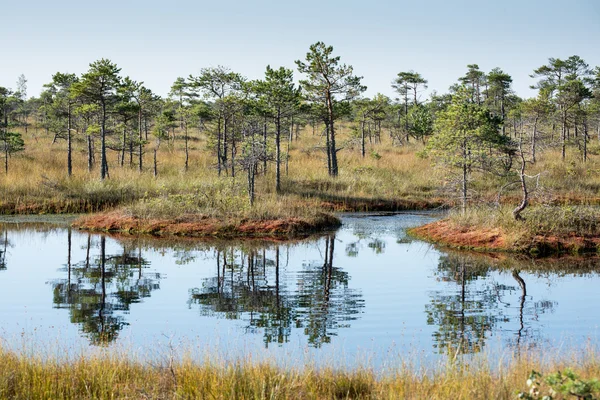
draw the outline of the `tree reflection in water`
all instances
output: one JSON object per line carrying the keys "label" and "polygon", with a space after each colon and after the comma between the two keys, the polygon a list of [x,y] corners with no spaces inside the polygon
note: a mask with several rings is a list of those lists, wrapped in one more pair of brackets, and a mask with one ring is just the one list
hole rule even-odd
{"label": "tree reflection in water", "polygon": [[[178,265],[194,263],[196,258],[207,258],[216,267],[212,276],[197,283],[198,287],[189,290],[188,305],[199,309],[201,315],[238,320],[247,332],[261,334],[266,345],[288,343],[295,334],[314,347],[322,347],[358,319],[365,305],[362,291],[351,286],[360,287],[360,282],[352,285],[349,273],[339,266],[339,257],[358,257],[360,251],[375,255],[394,251],[393,243],[371,234],[340,245],[333,233],[305,245],[317,247],[321,256],[288,269],[291,244],[259,244],[255,242],[213,243],[184,242],[177,244],[136,239],[122,242],[119,250],[107,254],[106,237],[88,235],[84,243],[81,260],[73,260],[71,229],[56,231],[61,235],[66,235],[66,262],[61,279],[52,282],[54,307],[69,310],[70,319],[93,344],[100,345],[114,341],[127,323],[127,316],[132,304],[140,302],[159,288],[160,274],[150,272],[141,249],[152,248],[163,254],[173,254]],[[523,260],[503,255],[492,258],[465,253],[449,252],[441,255],[433,273],[438,281],[425,306],[427,324],[433,327],[434,351],[452,356],[481,352],[489,339],[497,333],[510,347],[534,346],[544,338],[544,327],[539,321],[539,316],[554,309],[556,301],[532,298],[537,283],[532,279],[543,275],[552,283],[567,275],[597,274],[597,259],[578,260],[574,267],[563,259],[556,262]],[[0,266],[5,266],[10,233],[4,232],[0,240]],[[394,307],[406,307],[408,304],[395,304]]]}
{"label": "tree reflection in water", "polygon": [[[523,260],[504,256],[501,260],[465,253],[451,252],[441,256],[435,274],[438,280],[458,284],[457,288],[450,290],[446,286],[430,293],[431,298],[425,309],[427,316],[427,323],[438,327],[433,335],[434,347],[440,352],[455,357],[460,354],[468,354],[480,352],[484,348],[486,340],[498,329],[515,333],[507,342],[519,350],[523,345],[535,346],[541,335],[541,330],[537,323],[539,315],[553,310],[557,302],[545,300],[534,300],[527,292],[527,285],[522,270],[539,276],[547,274],[549,278],[564,274],[580,273],[586,269],[580,265],[572,266],[558,263],[549,267],[541,261],[535,262],[528,266]],[[506,272],[514,279],[515,285],[500,284],[490,277],[492,271]]]}
{"label": "tree reflection in water", "polygon": [[339,329],[350,327],[350,321],[357,319],[360,312],[364,305],[361,292],[348,286],[350,278],[348,273],[333,265],[335,241],[335,235],[326,236],[325,243],[324,262],[321,266],[317,263],[306,263],[298,278],[298,287],[295,300],[298,316],[296,320],[297,326],[303,328],[304,332],[308,337],[308,343],[318,348],[324,343],[329,343],[332,336],[336,336]]}
{"label": "tree reflection in water", "polygon": [[[143,270],[149,263],[141,257],[141,249],[128,248],[124,244],[121,253],[112,255],[106,253],[106,236],[100,236],[99,244],[93,242],[88,234],[85,259],[73,264],[71,258],[72,248],[71,229],[67,229],[67,263],[64,269],[67,278],[52,282],[54,297],[54,308],[69,309],[71,322],[79,325],[82,332],[88,337],[93,345],[105,345],[115,340],[122,328],[128,324],[125,318],[132,304],[140,302],[144,297],[149,297],[152,291],[159,289],[160,273],[148,273]],[[98,245],[101,251],[98,257],[90,258],[92,245]]]}
{"label": "tree reflection in water", "polygon": [[0,271],[8,269],[7,268],[6,258],[8,247],[10,247],[11,246],[8,239],[8,230],[4,230],[2,234],[2,238],[0,240]]}
{"label": "tree reflection in water", "polygon": [[216,249],[217,271],[216,277],[206,279],[201,288],[195,288],[190,291],[190,304],[198,304],[203,315],[216,315],[231,319],[239,319],[247,322],[246,329],[250,331],[262,330],[265,345],[288,342],[293,328],[300,328],[308,338],[308,343],[312,346],[319,347],[324,343],[328,343],[340,328],[349,327],[349,321],[356,319],[364,304],[361,293],[348,287],[349,275],[340,268],[334,267],[335,235],[330,235],[317,242],[318,246],[324,246],[324,263],[312,262],[304,264],[297,276],[285,276],[281,266],[281,246],[275,244],[271,259],[267,259],[265,249],[240,249],[236,252],[233,247]]}
{"label": "tree reflection in water", "polygon": [[292,325],[291,308],[288,297],[281,293],[280,270],[280,251],[278,246],[275,251],[275,260],[269,260],[265,256],[255,249],[236,249],[232,247],[216,248],[216,277],[206,279],[200,288],[191,289],[189,304],[200,304],[201,315],[212,316],[223,316],[228,319],[246,319],[248,323],[246,329],[253,331],[259,328],[264,329],[265,345],[273,342],[282,343],[287,342],[290,334]]}
{"label": "tree reflection in water", "polygon": [[474,353],[481,351],[484,345],[486,336],[496,325],[499,321],[504,319],[503,311],[498,305],[498,299],[497,292],[488,288],[480,289],[474,284],[479,278],[487,275],[489,268],[486,264],[475,264],[466,259],[450,256],[441,256],[436,273],[437,279],[446,282],[454,282],[459,285],[458,290],[441,290],[433,292],[430,303],[425,306],[428,325],[437,325],[437,330],[433,334],[435,346],[440,352],[446,352],[451,355]]}

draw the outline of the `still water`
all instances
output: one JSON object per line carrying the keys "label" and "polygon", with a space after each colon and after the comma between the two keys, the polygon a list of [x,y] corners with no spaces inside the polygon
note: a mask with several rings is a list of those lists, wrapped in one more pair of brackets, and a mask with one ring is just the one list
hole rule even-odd
{"label": "still water", "polygon": [[56,224],[6,223],[0,224],[0,338],[3,347],[43,349],[49,353],[91,353],[100,349],[124,349],[144,358],[152,358],[174,349],[217,353],[226,358],[265,357],[282,363],[343,366],[366,365],[380,367],[406,360],[422,365],[480,354],[495,358],[526,349],[584,349],[598,344],[600,316],[600,262],[593,258],[532,261],[501,256],[491,257],[438,250],[429,244],[408,238],[405,229],[432,221],[435,215],[406,213],[393,215],[352,214],[344,216],[341,229],[322,236],[289,243],[219,241],[207,242],[168,242],[144,238],[117,238],[76,231]]}

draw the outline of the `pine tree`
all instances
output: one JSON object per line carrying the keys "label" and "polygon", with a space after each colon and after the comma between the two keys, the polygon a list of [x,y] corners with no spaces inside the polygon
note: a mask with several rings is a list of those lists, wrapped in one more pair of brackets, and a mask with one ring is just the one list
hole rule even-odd
{"label": "pine tree", "polygon": [[296,61],[299,72],[307,75],[307,79],[300,81],[301,85],[309,101],[323,104],[327,112],[327,124],[328,142],[327,150],[331,162],[329,166],[329,175],[334,177],[338,175],[337,149],[334,122],[338,117],[335,104],[350,101],[366,90],[366,86],[361,85],[362,77],[353,75],[353,67],[340,63],[340,56],[332,57],[333,47],[326,45],[322,42],[318,42],[310,46],[310,50],[306,55],[306,62]]}

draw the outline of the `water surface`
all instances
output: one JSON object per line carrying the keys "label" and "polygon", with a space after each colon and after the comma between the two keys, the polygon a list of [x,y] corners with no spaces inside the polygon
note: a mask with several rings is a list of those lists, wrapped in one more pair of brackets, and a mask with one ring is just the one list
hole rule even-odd
{"label": "water surface", "polygon": [[352,366],[360,363],[380,367],[408,360],[427,365],[448,359],[483,354],[493,358],[531,348],[585,348],[598,342],[600,283],[598,260],[593,258],[532,261],[501,256],[491,257],[437,250],[429,244],[406,237],[406,228],[432,221],[435,215],[406,213],[394,215],[353,214],[344,216],[342,229],[328,235],[289,243],[219,241],[207,242],[170,242],[140,238],[116,238],[76,231],[62,225],[33,222],[16,224],[4,220],[0,233],[0,334],[5,346],[18,349],[30,346],[59,354],[70,351],[86,353],[104,349],[124,348],[146,359],[178,348],[215,352],[229,359],[251,355],[296,364],[303,363]]}

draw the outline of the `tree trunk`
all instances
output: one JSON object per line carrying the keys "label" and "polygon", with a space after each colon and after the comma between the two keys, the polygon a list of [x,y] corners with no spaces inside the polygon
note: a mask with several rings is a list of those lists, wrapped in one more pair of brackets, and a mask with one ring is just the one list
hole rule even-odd
{"label": "tree trunk", "polygon": [[468,168],[466,163],[463,163],[463,169],[462,190],[462,210],[463,216],[466,212],[467,206],[467,172]]}
{"label": "tree trunk", "polygon": [[224,125],[222,141],[223,143],[223,149],[221,154],[222,158],[222,167],[226,172],[228,175],[227,163],[228,153],[227,155],[228,147],[228,122],[227,118],[224,118]]}
{"label": "tree trunk", "polygon": [[404,104],[404,108],[405,128],[406,141],[408,142],[408,117],[407,119],[408,113],[408,87],[405,87],[405,96],[404,100],[405,100]]}
{"label": "tree trunk", "polygon": [[221,130],[222,129],[221,124],[221,122],[222,118],[220,114],[218,118],[217,141],[217,156],[218,162],[217,166],[218,170],[218,174],[220,177],[222,168],[221,167],[221,141],[222,137]]}
{"label": "tree trunk", "polygon": [[[266,156],[267,148],[267,119],[266,115],[264,119],[263,130],[263,143],[265,154]],[[263,160],[263,175],[266,175],[267,171],[267,157],[265,156]]]}
{"label": "tree trunk", "polygon": [[9,152],[8,145],[8,115],[6,106],[5,106],[3,111],[4,115],[3,144],[5,156],[5,174],[8,174],[8,150]]}
{"label": "tree trunk", "polygon": [[537,130],[538,118],[537,115],[534,121],[533,131],[532,138],[531,146],[532,160],[533,163],[536,163],[536,148]]}
{"label": "tree trunk", "polygon": [[187,123],[185,123],[184,128],[184,133],[185,153],[185,164],[184,168],[186,172],[188,171],[189,163],[189,157],[188,138],[188,127]]}
{"label": "tree trunk", "polygon": [[90,134],[88,134],[87,137],[88,157],[88,172],[91,172],[93,168],[93,152],[92,139]]}
{"label": "tree trunk", "polygon": [[72,146],[71,123],[71,104],[72,103],[68,102],[67,113],[67,164],[68,176],[71,177],[72,175]]}
{"label": "tree trunk", "polygon": [[278,107],[276,122],[276,134],[275,138],[276,152],[276,193],[280,194],[281,190],[281,166],[280,168],[281,160],[280,138],[281,136],[281,111]]}
{"label": "tree trunk", "polygon": [[157,168],[157,149],[154,149],[153,154],[153,171],[154,177],[157,177],[158,173]]}
{"label": "tree trunk", "polygon": [[[502,133],[504,137],[506,135],[505,120],[505,110],[504,99],[504,95],[502,92],[501,103],[501,109],[502,127]],[[515,137],[516,135],[516,126],[515,128]]]}
{"label": "tree trunk", "polygon": [[120,165],[122,169],[124,167],[125,151],[127,144],[127,140],[126,123],[125,123],[122,134],[122,147],[121,152]]}
{"label": "tree trunk", "polygon": [[326,137],[326,148],[327,158],[328,174],[330,175],[332,174],[331,169],[331,155],[330,134],[330,126],[328,121],[326,119],[325,123]]}
{"label": "tree trunk", "polygon": [[562,148],[561,153],[561,157],[563,161],[565,160],[566,150],[566,113],[564,110],[562,113],[562,122],[561,143]]}
{"label": "tree trunk", "polygon": [[583,125],[583,161],[587,163],[587,148],[588,134],[588,130],[587,121],[585,117],[584,116]]}
{"label": "tree trunk", "polygon": [[285,168],[286,176],[288,176],[289,168],[289,161],[290,155],[289,157],[290,149],[290,143],[291,142],[287,141],[286,159],[286,164]]}
{"label": "tree trunk", "polygon": [[463,216],[466,212],[467,206],[467,185],[468,175],[467,154],[467,150],[466,145],[467,144],[463,143],[463,163],[462,167],[463,171],[462,184],[462,210]]}
{"label": "tree trunk", "polygon": [[8,162],[9,150],[8,139],[7,137],[8,133],[5,129],[4,147],[5,157],[5,174],[8,174]]}
{"label": "tree trunk", "polygon": [[231,139],[230,137],[231,143],[231,174],[232,178],[235,178],[235,153],[236,149],[235,134],[235,118],[232,122]]}
{"label": "tree trunk", "polygon": [[363,116],[361,124],[361,155],[363,159],[365,156],[365,125],[366,119],[364,115]]}
{"label": "tree trunk", "polygon": [[256,165],[253,160],[248,168],[248,191],[250,206],[254,206],[255,194],[254,184],[255,176],[255,171]]}
{"label": "tree trunk", "polygon": [[338,176],[338,171],[337,152],[335,139],[334,116],[333,106],[331,94],[332,93],[328,92],[327,97],[328,117],[330,128],[330,141],[331,169],[330,174],[333,178]]}
{"label": "tree trunk", "polygon": [[519,176],[521,185],[522,195],[522,200],[520,204],[513,211],[513,217],[517,220],[524,220],[520,213],[528,206],[528,192],[525,179],[526,160],[525,160],[521,144],[519,144],[519,150],[521,161],[521,167]]}
{"label": "tree trunk", "polygon": [[139,160],[139,172],[141,173],[143,169],[143,150],[142,129],[142,109],[140,104],[140,109],[138,114],[139,144],[139,156],[138,154]]}
{"label": "tree trunk", "polygon": [[106,152],[106,107],[105,103],[102,103],[102,110],[101,133],[101,179],[104,180],[107,176],[108,169],[107,165]]}
{"label": "tree trunk", "polygon": [[131,169],[133,166],[133,145],[134,147],[133,138],[133,131],[129,141],[129,147],[128,151],[129,155],[129,168]]}

